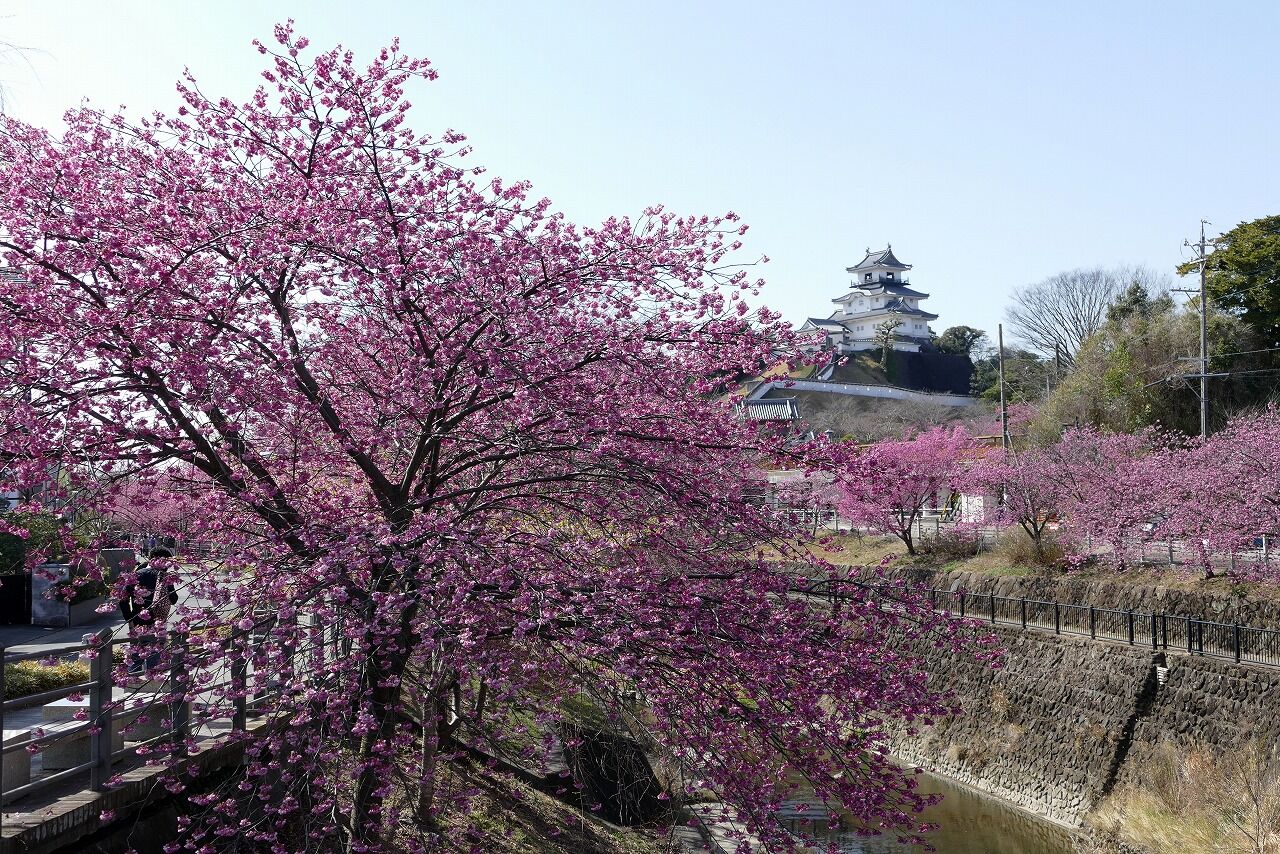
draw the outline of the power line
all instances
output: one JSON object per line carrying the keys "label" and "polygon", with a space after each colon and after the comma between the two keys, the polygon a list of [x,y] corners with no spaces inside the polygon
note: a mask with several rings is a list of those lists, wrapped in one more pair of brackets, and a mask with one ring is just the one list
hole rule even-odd
{"label": "power line", "polygon": [[[1280,347],[1272,347],[1252,350],[1221,353],[1210,353],[1210,358],[1218,358],[1231,356],[1244,355],[1272,352],[1280,352]],[[1198,359],[1198,357],[1180,357],[1180,360],[1185,360]]]}

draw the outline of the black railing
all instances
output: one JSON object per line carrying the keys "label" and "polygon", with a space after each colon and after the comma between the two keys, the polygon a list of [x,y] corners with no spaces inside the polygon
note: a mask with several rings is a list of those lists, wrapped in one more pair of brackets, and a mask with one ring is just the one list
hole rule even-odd
{"label": "black railing", "polygon": [[1280,666],[1280,630],[1206,620],[1185,615],[1106,608],[1079,604],[931,589],[928,594],[935,608],[985,622],[1119,642],[1160,651],[1173,651],[1269,666]]}
{"label": "black railing", "polygon": [[1236,662],[1280,667],[1280,630],[1230,623],[1222,623],[1184,615],[1099,607],[1087,605],[936,588],[906,588],[897,585],[869,583],[851,580],[835,582],[824,580],[798,586],[795,592],[830,598],[842,598],[851,595],[840,588],[872,589],[885,594],[912,595],[925,598],[933,609],[978,622],[1116,642],[1149,649],[1231,660]]}

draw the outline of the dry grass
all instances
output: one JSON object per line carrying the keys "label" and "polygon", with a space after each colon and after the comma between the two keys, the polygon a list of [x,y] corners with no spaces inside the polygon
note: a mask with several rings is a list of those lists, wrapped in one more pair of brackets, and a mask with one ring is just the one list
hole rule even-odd
{"label": "dry grass", "polygon": [[[791,548],[811,554],[818,558],[839,565],[859,566],[878,565],[887,557],[894,564],[906,563],[906,546],[899,539],[846,533],[834,534],[825,532],[820,534],[817,540],[799,540],[786,544]],[[765,556],[767,560],[789,560],[788,555],[772,549]]]}
{"label": "dry grass", "polygon": [[662,828],[622,828],[523,784],[501,773],[486,771],[471,763],[448,765],[441,789],[468,792],[466,812],[451,812],[443,817],[455,850],[492,852],[496,854],[677,854],[680,849]]}
{"label": "dry grass", "polygon": [[1229,755],[1215,754],[1203,749],[1180,751],[1168,746],[1143,767],[1137,782],[1118,789],[1096,812],[1090,823],[1157,854],[1280,854],[1280,763],[1274,754],[1257,744],[1250,744]]}

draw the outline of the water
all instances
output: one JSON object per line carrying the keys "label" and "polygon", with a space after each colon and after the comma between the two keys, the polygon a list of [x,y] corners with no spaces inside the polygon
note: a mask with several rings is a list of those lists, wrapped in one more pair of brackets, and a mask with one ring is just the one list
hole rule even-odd
{"label": "water", "polygon": [[[926,810],[920,819],[941,826],[927,836],[939,854],[1072,854],[1075,850],[1070,832],[1063,828],[1006,805],[994,799],[954,785],[935,777],[921,774],[918,778],[921,792],[944,794],[942,802]],[[837,850],[843,854],[913,854],[924,851],[923,847],[900,844],[891,835],[865,838],[849,832],[829,831],[824,827],[825,813],[813,813],[815,818],[821,815],[817,830],[797,812],[784,812],[785,824],[799,836],[837,842]]]}

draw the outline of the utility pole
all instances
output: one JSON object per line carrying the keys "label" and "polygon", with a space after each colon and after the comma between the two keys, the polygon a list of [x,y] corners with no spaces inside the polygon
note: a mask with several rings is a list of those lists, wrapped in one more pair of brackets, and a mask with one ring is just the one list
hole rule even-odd
{"label": "utility pole", "polygon": [[1009,434],[1007,405],[1005,391],[1004,354],[1003,335],[1002,324],[998,324],[998,376],[1001,422],[1002,445],[1007,453],[1011,443]]}
{"label": "utility pole", "polygon": [[1196,259],[1198,263],[1199,283],[1198,295],[1199,303],[1199,341],[1200,419],[1200,434],[1202,439],[1208,437],[1209,405],[1208,380],[1208,332],[1207,328],[1208,308],[1206,287],[1207,271],[1207,244],[1204,227],[1210,223],[1203,217],[1200,221],[1200,234],[1198,242],[1194,243],[1185,240],[1183,245],[1196,250]]}

